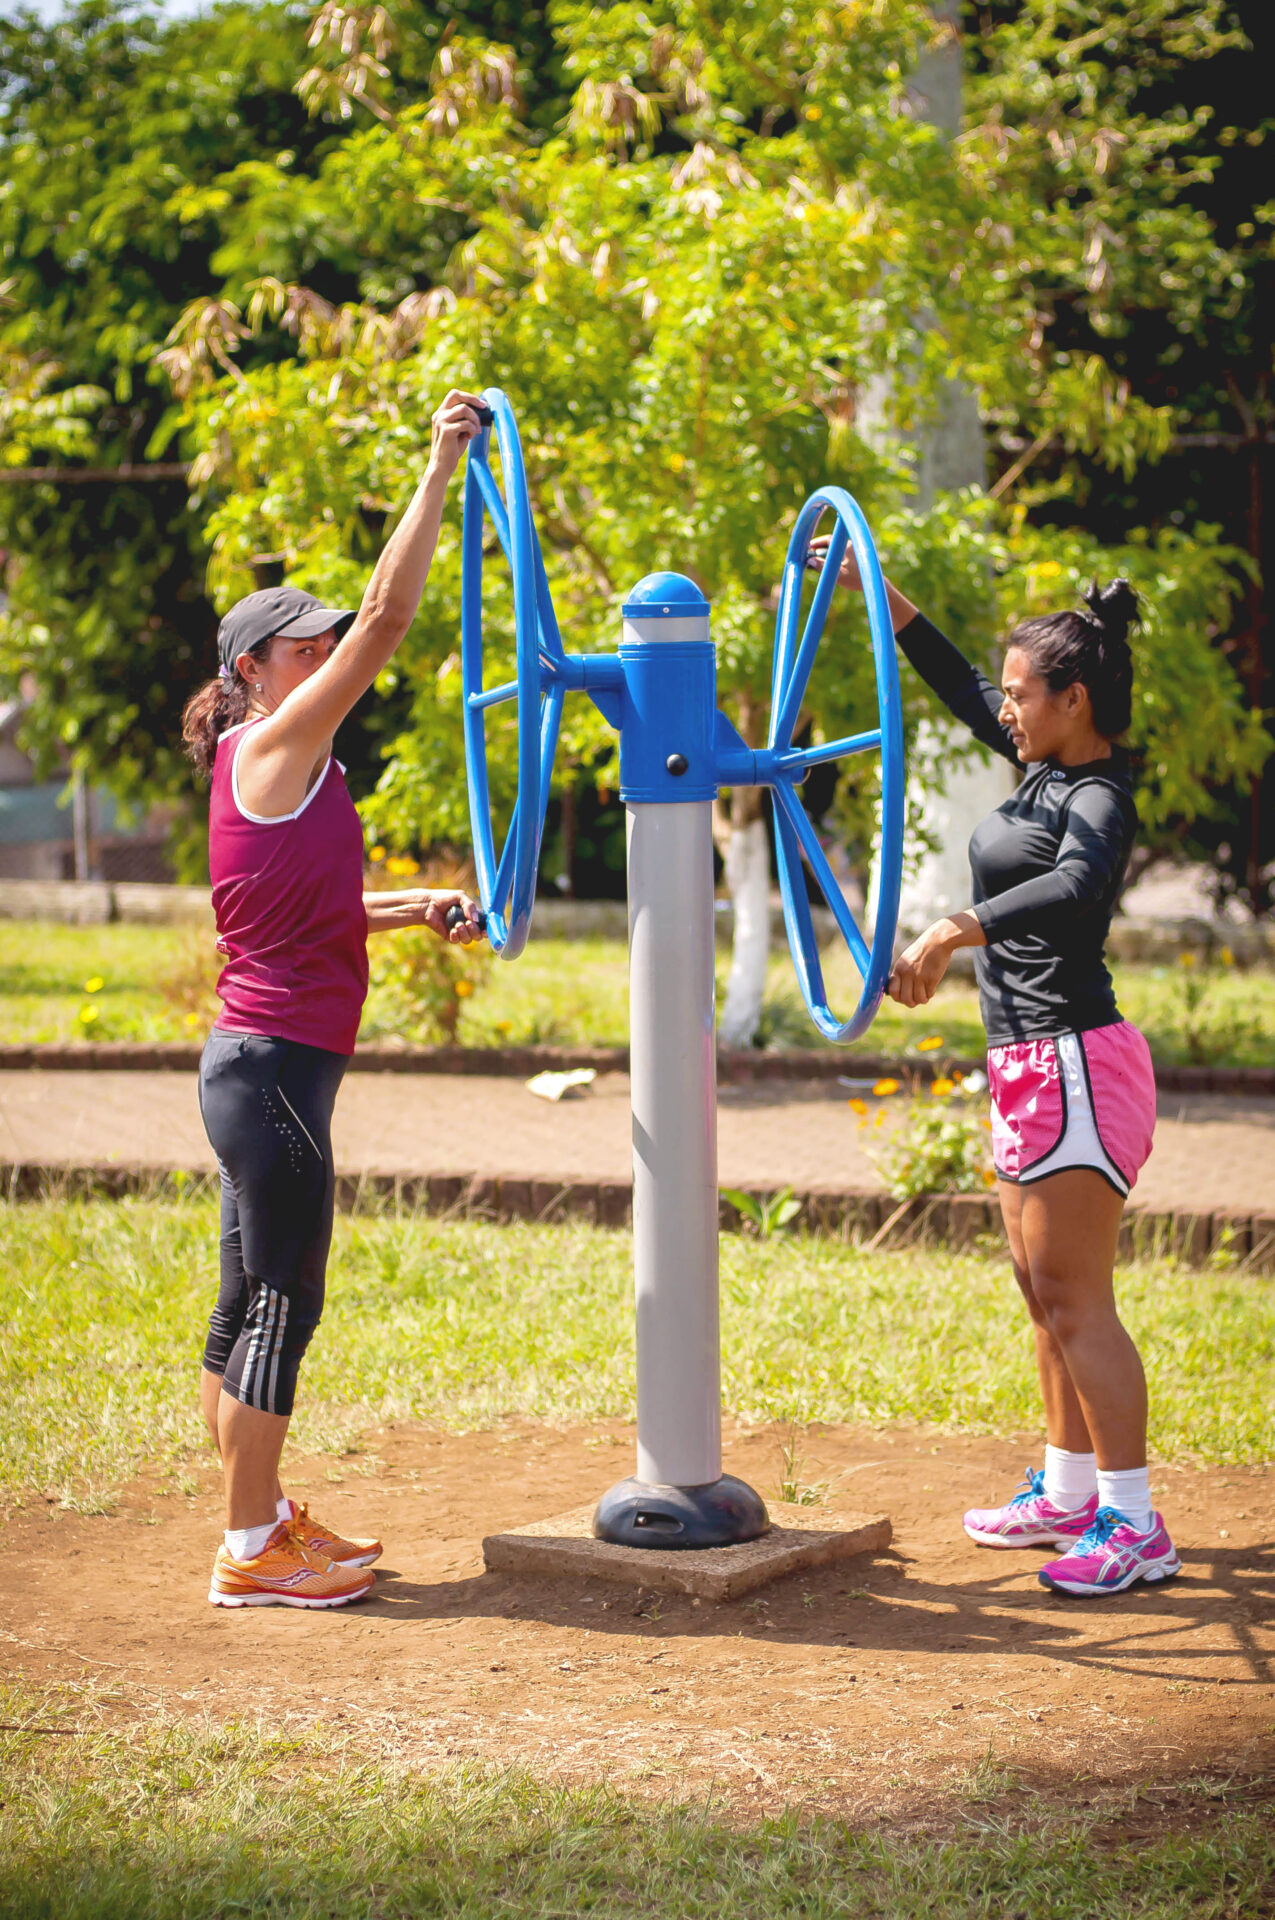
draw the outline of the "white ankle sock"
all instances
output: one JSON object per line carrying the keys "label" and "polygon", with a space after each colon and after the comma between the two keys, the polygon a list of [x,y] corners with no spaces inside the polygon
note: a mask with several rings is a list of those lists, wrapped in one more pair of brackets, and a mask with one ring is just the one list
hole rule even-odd
{"label": "white ankle sock", "polygon": [[276,1521],[244,1529],[226,1530],[224,1537],[226,1548],[233,1558],[241,1561],[255,1558],[261,1553],[278,1523]]}
{"label": "white ankle sock", "polygon": [[1073,1512],[1085,1504],[1097,1486],[1095,1454],[1069,1451],[1047,1444],[1045,1449],[1044,1490],[1046,1497],[1057,1507],[1066,1512]]}
{"label": "white ankle sock", "polygon": [[282,1494],[277,1501],[277,1521],[284,1522],[290,1520],[292,1516],[292,1505],[290,1499]]}
{"label": "white ankle sock", "polygon": [[1143,1468],[1115,1471],[1097,1471],[1097,1482],[1100,1507],[1113,1507],[1123,1514],[1138,1532],[1145,1533],[1151,1528],[1153,1513],[1149,1485],[1149,1469]]}

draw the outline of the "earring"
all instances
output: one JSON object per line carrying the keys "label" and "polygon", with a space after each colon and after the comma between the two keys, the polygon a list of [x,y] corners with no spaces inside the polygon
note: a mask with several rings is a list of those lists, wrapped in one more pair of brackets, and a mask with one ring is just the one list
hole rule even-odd
{"label": "earring", "polygon": [[262,688],[262,683],[253,683],[253,690],[256,692],[260,692]]}

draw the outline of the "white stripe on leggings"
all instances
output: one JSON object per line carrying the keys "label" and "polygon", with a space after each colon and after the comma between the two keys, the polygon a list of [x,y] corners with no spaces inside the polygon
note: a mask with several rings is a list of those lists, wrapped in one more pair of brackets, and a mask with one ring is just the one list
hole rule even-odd
{"label": "white stripe on leggings", "polygon": [[247,1404],[255,1406],[259,1410],[265,1410],[263,1393],[270,1352],[281,1296],[276,1290],[262,1286],[265,1301],[246,1366],[242,1387]]}
{"label": "white stripe on leggings", "polygon": [[257,1353],[263,1340],[270,1302],[264,1302],[264,1311],[259,1295],[257,1305],[256,1323],[251,1335],[239,1383],[239,1397],[246,1404],[253,1405],[251,1386]]}
{"label": "white stripe on leggings", "polygon": [[268,1411],[275,1412],[279,1364],[283,1350],[288,1312],[288,1296],[278,1295],[280,1305],[274,1349],[266,1398]]}

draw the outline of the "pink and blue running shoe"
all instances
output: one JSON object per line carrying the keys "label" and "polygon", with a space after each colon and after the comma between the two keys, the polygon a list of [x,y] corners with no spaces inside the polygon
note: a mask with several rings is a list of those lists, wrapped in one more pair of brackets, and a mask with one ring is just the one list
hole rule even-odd
{"label": "pink and blue running shoe", "polygon": [[1087,1531],[1059,1559],[1045,1565],[1037,1575],[1042,1586],[1067,1596],[1099,1596],[1121,1592],[1140,1582],[1152,1584],[1170,1580],[1181,1571],[1181,1564],[1159,1513],[1154,1513],[1149,1531],[1140,1534],[1122,1512],[1109,1506],[1097,1510]]}
{"label": "pink and blue running shoe", "polygon": [[963,1517],[963,1527],[968,1536],[979,1545],[1000,1549],[1039,1546],[1071,1546],[1082,1538],[1093,1524],[1097,1511],[1097,1494],[1091,1495],[1084,1505],[1072,1512],[1059,1508],[1044,1493],[1044,1471],[1027,1469],[1022,1489],[1002,1508],[969,1510]]}

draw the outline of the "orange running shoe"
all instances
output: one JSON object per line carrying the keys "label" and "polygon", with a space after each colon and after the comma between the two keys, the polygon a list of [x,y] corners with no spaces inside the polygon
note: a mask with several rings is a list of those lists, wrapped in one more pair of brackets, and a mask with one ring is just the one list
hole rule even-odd
{"label": "orange running shoe", "polygon": [[289,1499],[293,1527],[310,1550],[346,1567],[365,1567],[381,1557],[384,1548],[379,1540],[368,1538],[344,1538],[309,1515],[307,1506],[301,1506]]}
{"label": "orange running shoe", "polygon": [[210,1604],[226,1607],[278,1605],[315,1609],[336,1607],[361,1598],[373,1589],[376,1576],[355,1568],[336,1564],[328,1555],[313,1552],[297,1531],[295,1522],[279,1522],[258,1557],[242,1561],[233,1558],[223,1543],[217,1551],[209,1594]]}

